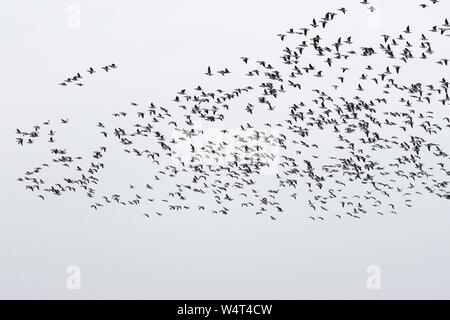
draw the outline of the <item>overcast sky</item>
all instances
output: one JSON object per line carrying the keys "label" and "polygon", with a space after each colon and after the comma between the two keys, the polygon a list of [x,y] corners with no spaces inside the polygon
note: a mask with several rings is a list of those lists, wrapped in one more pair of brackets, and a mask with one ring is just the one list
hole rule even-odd
{"label": "overcast sky", "polygon": [[[278,61],[283,47],[276,35],[292,27],[300,28],[329,11],[345,5],[350,11],[333,32],[343,37],[352,35],[354,41],[376,45],[382,33],[400,33],[407,25],[425,29],[442,22],[450,8],[449,1],[424,10],[418,7],[419,1],[371,1],[377,10],[372,14],[356,0],[279,1],[253,0],[136,1],[98,0],[92,1],[19,0],[5,2],[0,13],[0,33],[3,45],[0,53],[2,124],[1,128],[2,164],[0,226],[0,298],[63,298],[213,299],[224,298],[247,299],[350,298],[450,298],[450,202],[426,195],[415,202],[415,206],[395,216],[368,216],[358,221],[334,219],[320,225],[307,219],[309,207],[301,202],[289,206],[285,217],[275,223],[267,219],[258,219],[251,213],[235,210],[226,216],[206,214],[174,214],[147,221],[137,212],[113,207],[94,213],[84,195],[76,194],[40,201],[15,180],[25,172],[48,159],[48,150],[35,145],[20,151],[15,142],[15,130],[19,127],[28,128],[49,119],[70,118],[72,128],[61,132],[70,149],[82,152],[97,147],[97,122],[129,107],[131,101],[146,103],[153,101],[165,106],[178,90],[206,84],[204,73],[208,64],[217,69],[228,67],[235,73],[244,71],[240,56]],[[135,165],[125,159],[116,159],[104,176],[106,187],[127,186],[137,179],[144,179],[149,167]],[[116,72],[101,73],[85,87],[66,90],[57,85],[66,76],[115,62],[119,66]],[[81,271],[81,287],[78,291],[67,288],[67,266],[78,265]],[[381,271],[381,290],[369,290],[367,267],[377,265]],[[408,74],[417,81],[427,78],[441,79],[443,75],[419,65]],[[434,44],[444,57],[450,57],[448,42]],[[229,128],[235,127],[242,114],[230,115]],[[232,88],[246,83],[237,75],[235,82],[224,84]],[[274,120],[262,117],[261,121]]]}

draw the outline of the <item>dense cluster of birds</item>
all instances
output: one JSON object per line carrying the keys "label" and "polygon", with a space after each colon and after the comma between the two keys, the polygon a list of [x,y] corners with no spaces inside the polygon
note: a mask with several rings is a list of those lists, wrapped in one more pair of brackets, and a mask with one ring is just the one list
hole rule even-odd
{"label": "dense cluster of birds", "polygon": [[[77,72],[77,74],[70,76],[63,81],[58,84],[62,86],[74,85],[79,86],[83,86],[84,84],[81,79],[86,79],[79,73],[81,72]],[[117,68],[116,64],[115,63],[111,63],[111,64],[100,67],[102,68],[100,69],[106,71],[104,72],[109,72],[109,71]],[[86,71],[87,75],[91,75],[97,72],[96,71],[93,67],[92,67],[88,67],[90,68]]]}
{"label": "dense cluster of birds", "polygon": [[[124,111],[113,113],[111,119],[97,124],[98,130],[105,142],[88,157],[71,154],[67,148],[51,147],[52,160],[25,172],[18,180],[41,199],[78,191],[87,193],[93,211],[112,204],[143,208],[141,214],[147,219],[174,211],[208,211],[214,214],[228,214],[234,210],[244,210],[276,220],[301,201],[311,208],[305,217],[315,221],[330,219],[358,219],[368,214],[389,215],[411,206],[414,199],[425,193],[444,199],[450,199],[448,153],[438,141],[450,127],[449,105],[448,57],[437,54],[434,44],[450,41],[450,23],[446,19],[422,31],[406,25],[399,33],[381,34],[376,46],[359,46],[349,35],[328,40],[322,32],[337,19],[346,19],[351,11],[346,8],[338,8],[300,28],[292,28],[278,35],[284,47],[279,62],[271,62],[241,56],[249,83],[234,89],[208,89],[199,85],[177,91],[170,107],[134,102]],[[118,192],[100,193],[97,188],[101,181],[100,172],[107,167],[108,151],[115,146],[121,147],[128,157],[145,159],[153,171],[151,179],[143,185],[130,184],[127,188],[134,195],[125,197]],[[17,129],[17,143],[22,146],[42,140],[55,145],[57,125],[47,121],[28,130]],[[434,82],[402,83],[400,75],[420,61],[443,72]],[[59,181],[49,181],[43,176],[50,166],[63,166],[69,171]],[[209,77],[231,75],[230,67],[214,71],[208,66],[205,74]],[[235,129],[221,126],[231,114],[238,114],[239,123]],[[202,123],[214,124],[217,130],[203,129]],[[59,119],[58,126],[68,126],[69,119]],[[75,82],[83,77],[78,74],[65,82]],[[105,72],[117,66],[112,64],[104,67]],[[257,119],[269,122],[259,124]],[[88,74],[96,72],[90,67]],[[367,0],[361,4],[370,6]]]}

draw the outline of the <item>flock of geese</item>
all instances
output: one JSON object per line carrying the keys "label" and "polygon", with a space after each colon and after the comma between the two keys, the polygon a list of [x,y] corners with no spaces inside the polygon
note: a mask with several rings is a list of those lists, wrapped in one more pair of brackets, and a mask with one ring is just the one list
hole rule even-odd
{"label": "flock of geese", "polygon": [[[59,85],[64,86],[72,85],[83,86],[84,84],[81,79],[85,79],[84,78],[80,73],[81,72],[77,72],[77,74],[72,76],[70,76],[63,81],[59,83]],[[111,63],[113,64],[102,66],[100,70],[104,70],[105,72],[109,72],[109,71],[117,68],[116,63]],[[87,75],[91,75],[97,72],[96,71],[93,67],[92,67],[88,67],[90,68],[86,71]]]}
{"label": "flock of geese", "polygon": [[[276,220],[289,213],[306,212],[304,217],[314,221],[333,219],[359,219],[369,214],[384,215],[397,214],[412,206],[415,199],[426,195],[450,200],[448,154],[441,142],[450,128],[450,111],[448,58],[437,51],[435,43],[450,47],[450,24],[448,19],[437,21],[424,31],[409,25],[395,32],[380,35],[375,46],[360,46],[351,34],[331,38],[325,31],[339,19],[350,19],[353,9],[338,8],[312,20],[310,24],[278,34],[283,48],[277,62],[241,57],[248,83],[233,89],[210,89],[199,85],[178,91],[168,107],[150,103],[131,102],[126,110],[114,113],[109,120],[97,122],[97,130],[104,142],[88,156],[75,155],[59,143],[55,132],[70,125],[69,118],[43,122],[27,130],[16,129],[17,144],[22,147],[39,142],[50,146],[51,160],[27,171],[18,179],[27,189],[41,199],[82,191],[89,198],[91,208],[96,211],[108,206],[138,207],[145,220],[175,212],[192,211],[226,215],[240,210]],[[102,181],[100,173],[108,168],[108,151],[119,147],[129,159],[139,158],[146,161],[151,172],[146,183],[125,186],[131,196],[113,192],[106,194],[97,190]],[[408,82],[410,77],[401,74],[413,71],[418,62],[433,70],[434,81]],[[205,73],[208,78],[216,76],[226,80],[232,73],[230,67],[216,70],[209,65]],[[97,71],[90,67],[85,75],[77,74],[64,80],[60,85],[82,85],[81,79]],[[61,178],[50,177],[47,171],[54,166],[63,167],[66,173]],[[198,123],[206,123],[218,129],[212,134]],[[100,68],[106,72],[118,67],[113,63]],[[440,2],[433,0],[420,6],[425,9]],[[224,125],[230,116],[236,128]],[[307,210],[294,210],[301,201]],[[368,1],[364,0],[361,4],[375,11]]]}

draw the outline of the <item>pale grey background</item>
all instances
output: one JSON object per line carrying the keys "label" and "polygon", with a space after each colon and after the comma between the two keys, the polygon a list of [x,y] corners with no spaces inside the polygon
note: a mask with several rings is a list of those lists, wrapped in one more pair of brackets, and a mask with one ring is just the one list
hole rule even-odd
{"label": "pale grey background", "polygon": [[[379,28],[367,28],[368,12],[355,1],[297,1],[239,1],[183,0],[161,1],[17,1],[3,2],[0,12],[1,35],[0,68],[0,102],[2,113],[1,139],[2,155],[0,230],[0,298],[142,298],[161,299],[180,298],[205,299],[228,298],[450,298],[450,215],[448,202],[427,196],[416,202],[415,207],[396,216],[376,217],[372,216],[356,221],[329,220],[321,225],[305,219],[308,208],[300,201],[284,219],[276,223],[237,211],[227,216],[199,215],[174,215],[146,222],[141,216],[114,207],[94,215],[81,193],[43,202],[28,193],[15,180],[27,169],[47,159],[47,150],[36,146],[19,151],[14,140],[15,127],[29,127],[44,120],[68,116],[74,128],[87,127],[85,132],[73,131],[64,138],[76,151],[97,146],[90,137],[97,121],[128,106],[130,101],[156,101],[164,105],[180,88],[192,87],[205,81],[203,74],[207,65],[241,67],[240,56],[276,59],[280,54],[280,40],[274,36],[290,27],[302,27],[329,9],[334,10],[342,5],[361,12],[346,25],[356,39],[367,40],[394,29],[399,33],[406,24],[439,24],[450,10],[450,1],[424,11],[413,1],[374,1],[381,15]],[[60,88],[55,84],[67,75],[112,62],[120,65],[116,73],[103,74],[83,88]],[[82,290],[72,292],[66,288],[66,266],[79,264],[82,274]],[[377,264],[382,269],[382,290],[369,291],[366,286],[366,267]],[[68,30],[66,7],[77,4],[81,10],[81,26],[79,30]],[[128,175],[109,172],[108,177],[116,182],[129,183]],[[419,82],[426,70],[418,68]],[[127,164],[118,162],[117,168],[126,168]]]}

